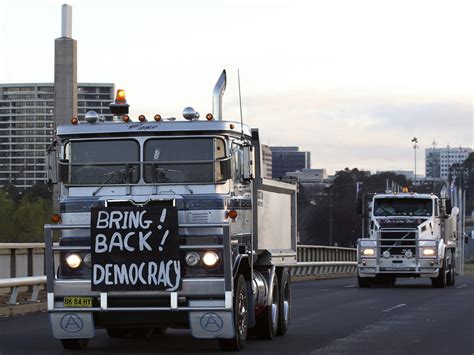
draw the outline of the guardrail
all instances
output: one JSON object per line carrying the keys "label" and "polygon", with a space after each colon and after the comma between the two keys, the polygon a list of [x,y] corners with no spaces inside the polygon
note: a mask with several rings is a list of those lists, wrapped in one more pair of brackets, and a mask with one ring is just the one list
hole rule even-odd
{"label": "guardrail", "polygon": [[[44,243],[0,243],[0,293],[3,289],[5,293],[10,293],[9,300],[5,303],[12,304],[16,304],[18,296],[20,290],[28,287],[31,293],[30,302],[37,302],[39,291],[46,283],[44,256]],[[356,271],[357,260],[356,249],[352,248],[306,245],[299,245],[297,248],[297,265],[291,267],[290,272],[292,276],[326,275],[334,275],[351,273]]]}

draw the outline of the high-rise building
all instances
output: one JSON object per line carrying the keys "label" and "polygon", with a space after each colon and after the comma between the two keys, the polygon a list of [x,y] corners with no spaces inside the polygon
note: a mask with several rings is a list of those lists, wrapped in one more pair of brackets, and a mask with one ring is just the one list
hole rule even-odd
{"label": "high-rise building", "polygon": [[264,178],[271,179],[272,177],[272,152],[269,146],[263,144],[261,145],[262,149],[262,163],[263,167],[262,172],[262,177]]}
{"label": "high-rise building", "polygon": [[448,179],[449,173],[449,168],[454,164],[462,164],[472,151],[472,148],[462,147],[450,147],[449,145],[445,148],[438,148],[434,147],[425,149],[425,172],[426,178],[435,178]]}
{"label": "high-rise building", "polygon": [[309,169],[311,168],[311,161],[310,152],[303,151],[299,151],[299,147],[295,146],[290,146],[286,147],[280,146],[274,146],[270,147],[272,154],[272,177],[275,179],[280,179],[284,177],[288,172],[293,172],[298,170]]}
{"label": "high-rise building", "polygon": [[[26,188],[38,183],[44,183],[46,179],[46,150],[51,143],[54,132],[54,83],[33,84],[0,84],[0,186],[11,183],[20,188]],[[105,120],[113,120],[108,106],[114,97],[114,84],[107,83],[103,84],[84,83],[78,85],[78,119],[83,121],[86,111],[93,110],[104,116]]]}

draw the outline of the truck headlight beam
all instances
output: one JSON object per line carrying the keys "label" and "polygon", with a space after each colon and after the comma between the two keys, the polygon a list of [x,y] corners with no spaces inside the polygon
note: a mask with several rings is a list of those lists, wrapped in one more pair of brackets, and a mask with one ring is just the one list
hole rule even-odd
{"label": "truck headlight beam", "polygon": [[76,269],[80,267],[82,263],[82,259],[80,255],[76,253],[70,253],[66,255],[65,261],[68,267],[72,269]]}
{"label": "truck headlight beam", "polygon": [[219,260],[219,256],[214,252],[212,251],[208,251],[206,252],[205,252],[202,259],[204,264],[209,267],[213,267],[216,266]]}

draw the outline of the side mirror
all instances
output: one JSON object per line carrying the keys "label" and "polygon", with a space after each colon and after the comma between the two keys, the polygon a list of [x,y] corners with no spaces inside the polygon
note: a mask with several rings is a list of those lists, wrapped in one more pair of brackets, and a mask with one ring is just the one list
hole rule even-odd
{"label": "side mirror", "polygon": [[445,202],[446,214],[451,214],[452,206],[451,200],[450,199],[446,199]]}
{"label": "side mirror", "polygon": [[453,216],[455,216],[459,215],[460,210],[459,209],[459,208],[455,206],[455,208],[454,206],[451,210],[451,213],[449,213]]}
{"label": "side mirror", "polygon": [[64,183],[69,183],[69,161],[67,160],[60,160],[58,166],[58,173],[60,181]]}
{"label": "side mirror", "polygon": [[53,144],[47,149],[47,181],[48,185],[56,184],[58,183],[57,164],[56,146],[57,145]]}
{"label": "side mirror", "polygon": [[254,173],[253,154],[253,147],[250,145],[246,145],[242,147],[243,154],[242,165],[242,177],[244,181],[248,181],[253,179],[254,177]]}

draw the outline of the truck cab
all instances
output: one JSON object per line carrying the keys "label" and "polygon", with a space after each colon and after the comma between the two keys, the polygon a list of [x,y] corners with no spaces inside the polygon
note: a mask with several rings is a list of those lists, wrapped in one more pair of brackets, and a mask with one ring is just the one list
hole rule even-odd
{"label": "truck cab", "polygon": [[111,109],[115,116],[113,122],[103,122],[95,112],[87,113],[85,123],[73,118],[70,125],[57,127],[57,141],[50,151],[51,183],[57,186],[60,212],[56,219],[58,223],[45,226],[48,309],[54,336],[62,341],[65,348],[85,348],[97,328],[105,328],[111,337],[120,337],[138,333],[163,332],[168,328],[189,328],[195,338],[217,339],[223,350],[239,350],[245,345],[248,330],[263,338],[286,334],[290,318],[291,284],[288,267],[296,263],[296,187],[262,178],[262,161],[259,132],[239,122],[222,120],[221,102],[226,80],[225,70],[214,88],[214,111],[201,120],[198,112],[188,106],[183,113],[184,119],[163,118],[157,113],[151,121],[141,114],[136,122],[131,121],[123,92],[119,91]]}
{"label": "truck cab", "polygon": [[446,201],[433,194],[422,194],[405,192],[395,193],[375,194],[369,207],[369,236],[358,240],[358,274],[359,286],[366,287],[376,284],[394,285],[397,277],[430,277],[434,287],[443,287],[454,284],[455,272],[456,230],[456,207],[449,216],[446,207]]}

